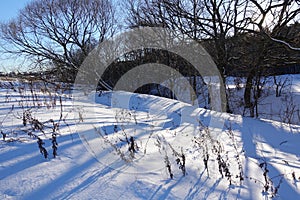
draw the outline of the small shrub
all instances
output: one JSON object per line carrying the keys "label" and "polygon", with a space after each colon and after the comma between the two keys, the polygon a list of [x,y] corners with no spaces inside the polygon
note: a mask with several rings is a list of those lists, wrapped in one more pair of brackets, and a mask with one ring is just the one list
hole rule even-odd
{"label": "small shrub", "polygon": [[47,150],[42,146],[45,144],[41,138],[37,137],[38,141],[37,141],[40,152],[44,157],[46,160],[48,156],[48,154]]}

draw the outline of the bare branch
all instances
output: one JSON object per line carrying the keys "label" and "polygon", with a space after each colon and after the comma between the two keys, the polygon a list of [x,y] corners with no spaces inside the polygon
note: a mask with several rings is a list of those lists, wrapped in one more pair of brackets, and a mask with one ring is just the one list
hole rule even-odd
{"label": "bare branch", "polygon": [[50,63],[54,67],[60,68],[60,71],[66,69],[75,74],[84,59],[96,44],[111,36],[116,26],[113,6],[109,0],[35,0],[31,2],[20,12],[18,17],[8,23],[1,24],[0,33],[0,37],[7,45],[1,48],[7,53],[23,55],[27,57],[33,58],[38,62],[42,61],[49,66]]}

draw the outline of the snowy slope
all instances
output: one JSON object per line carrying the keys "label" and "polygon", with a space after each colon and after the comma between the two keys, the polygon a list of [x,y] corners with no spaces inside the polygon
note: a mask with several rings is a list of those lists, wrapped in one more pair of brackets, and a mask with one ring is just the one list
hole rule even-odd
{"label": "snowy slope", "polygon": [[[46,148],[50,154],[47,160],[40,153],[35,139],[26,135],[29,126],[23,127],[20,115],[28,108],[20,105],[20,93],[1,89],[1,102],[0,115],[2,131],[8,134],[6,140],[11,142],[0,141],[0,199],[164,199],[271,199],[272,195],[276,199],[297,199],[300,195],[300,126],[289,125],[269,120],[259,120],[221,113],[193,107],[185,103],[158,97],[121,92],[105,93],[100,96],[92,94],[75,101],[73,107],[71,99],[63,97],[63,121],[58,121],[61,109],[58,103],[54,108],[43,107],[31,109],[33,117],[44,122],[50,119],[60,123],[58,142],[58,158],[53,158],[51,154],[51,128],[45,128],[45,135],[38,131],[33,132],[44,139]],[[136,153],[130,153],[128,141],[131,135],[134,139]],[[185,157],[185,176],[179,167],[183,162],[182,153]],[[220,127],[220,123],[211,123],[213,119],[225,124]],[[30,93],[23,100],[30,102]],[[204,160],[209,155],[206,170]],[[171,167],[172,180],[167,165]],[[40,101],[47,99],[40,94]],[[218,170],[221,165],[223,178]],[[179,158],[179,165],[175,160]]]}

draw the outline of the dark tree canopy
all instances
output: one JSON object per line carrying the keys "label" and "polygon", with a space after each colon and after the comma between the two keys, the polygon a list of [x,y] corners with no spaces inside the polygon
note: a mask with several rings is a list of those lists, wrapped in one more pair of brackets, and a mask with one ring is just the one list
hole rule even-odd
{"label": "dark tree canopy", "polygon": [[208,52],[213,58],[221,74],[224,82],[226,77],[226,73],[234,68],[238,71],[243,70],[247,77],[247,80],[244,98],[245,106],[254,105],[251,101],[251,91],[253,79],[261,76],[264,71],[271,66],[275,67],[299,63],[299,55],[300,49],[299,36],[300,0],[187,0],[183,1],[179,0],[128,0],[128,5],[129,13],[128,20],[131,26],[161,26],[170,28],[187,35],[194,40],[201,42]]}

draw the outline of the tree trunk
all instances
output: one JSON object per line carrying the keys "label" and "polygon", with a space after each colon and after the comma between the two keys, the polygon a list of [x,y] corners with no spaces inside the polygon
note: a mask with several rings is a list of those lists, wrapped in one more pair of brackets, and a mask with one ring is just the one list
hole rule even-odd
{"label": "tree trunk", "polygon": [[252,82],[255,74],[255,70],[256,69],[252,68],[247,77],[246,85],[244,95],[245,110],[247,108],[251,109],[250,110],[250,116],[253,117],[254,117],[253,106],[253,104],[251,100],[251,91],[253,84]]}

